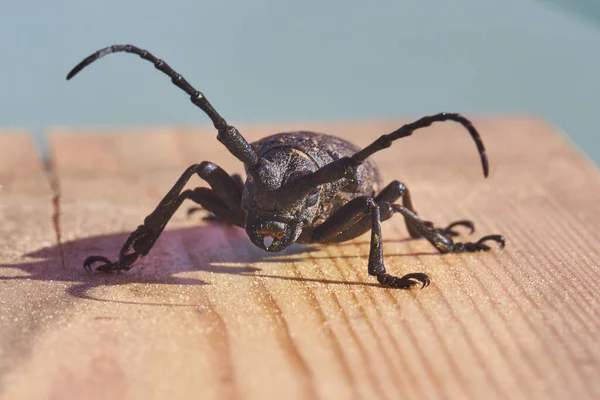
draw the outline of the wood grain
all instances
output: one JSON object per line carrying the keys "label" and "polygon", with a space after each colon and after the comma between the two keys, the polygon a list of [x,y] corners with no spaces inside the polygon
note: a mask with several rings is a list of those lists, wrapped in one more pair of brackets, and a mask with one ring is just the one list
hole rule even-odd
{"label": "wood grain", "polygon": [[[249,242],[242,229],[211,225],[178,211],[151,253],[127,273],[110,275],[87,273],[80,266],[85,255],[100,254],[113,258],[128,234],[140,224],[188,165],[205,160],[215,161],[229,172],[242,172],[241,166],[219,144],[212,129],[176,127],[100,132],[56,129],[49,135],[52,163],[47,175],[24,135],[0,135],[1,218],[0,261],[0,398],[172,398],[427,399],[499,398],[526,399],[600,398],[600,347],[600,243],[595,233],[600,226],[600,173],[549,126],[535,118],[501,118],[475,121],[489,150],[491,177],[483,179],[475,147],[466,133],[453,124],[440,124],[401,141],[375,156],[386,181],[398,179],[408,185],[420,215],[441,225],[461,217],[475,220],[478,236],[502,232],[508,239],[506,250],[478,254],[440,255],[424,240],[408,240],[401,217],[385,222],[383,232],[387,267],[392,273],[427,272],[434,282],[426,290],[400,291],[381,288],[367,273],[368,235],[336,246],[295,246],[280,254],[263,253]],[[401,124],[397,122],[270,126],[238,125],[249,140],[279,131],[306,128],[337,134],[362,146]],[[205,185],[196,178],[190,185]]]}

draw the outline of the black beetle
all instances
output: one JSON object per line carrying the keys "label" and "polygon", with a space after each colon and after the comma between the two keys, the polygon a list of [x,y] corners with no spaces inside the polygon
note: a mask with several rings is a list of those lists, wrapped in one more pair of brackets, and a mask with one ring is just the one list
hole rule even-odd
{"label": "black beetle", "polygon": [[[107,272],[129,269],[138,257],[147,255],[169,220],[185,199],[198,203],[218,220],[245,228],[250,240],[259,248],[276,253],[295,243],[334,243],[353,239],[371,229],[371,242],[367,273],[376,277],[385,286],[406,289],[421,283],[423,288],[429,284],[429,277],[422,273],[413,273],[400,277],[389,275],[384,268],[381,223],[399,212],[404,218],[410,236],[414,238],[424,237],[442,253],[486,251],[491,248],[483,242],[493,240],[504,246],[504,237],[500,235],[485,236],[476,242],[455,243],[451,238],[458,233],[452,228],[463,225],[474,232],[474,224],[467,220],[457,221],[442,229],[422,219],[414,212],[407,186],[395,180],[380,191],[378,170],[368,157],[392,144],[397,139],[411,135],[414,131],[440,121],[455,121],[466,128],[477,145],[486,178],[489,170],[484,146],[478,133],[469,120],[456,113],[442,113],[425,117],[380,137],[363,150],[339,137],[305,131],[275,134],[249,144],[234,126],[228,125],[202,93],[193,87],[167,64],[146,51],[131,45],[114,45],[95,52],[73,68],[67,76],[67,81],[94,61],[110,53],[123,52],[133,53],[151,62],[191,97],[191,101],[208,115],[218,132],[217,138],[245,167],[247,176],[245,184],[239,175],[231,176],[218,166],[206,161],[189,167],[155,209],[129,237],[122,247],[117,261],[113,262],[102,256],[89,256],[84,262],[84,267],[89,270],[96,261],[101,263],[95,270]],[[184,186],[195,173],[210,185],[211,189],[202,187],[183,191]],[[402,205],[394,203],[402,197]]]}

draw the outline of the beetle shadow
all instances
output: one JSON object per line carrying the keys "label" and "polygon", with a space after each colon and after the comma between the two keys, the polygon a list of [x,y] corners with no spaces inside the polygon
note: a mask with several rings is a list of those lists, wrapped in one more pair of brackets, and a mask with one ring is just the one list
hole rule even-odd
{"label": "beetle shadow", "polygon": [[[202,271],[221,274],[231,274],[235,275],[250,274],[260,271],[253,263],[267,260],[275,254],[252,250],[245,242],[250,243],[236,228],[210,225],[175,229],[164,231],[148,256],[139,260],[130,271],[110,274],[88,271],[83,268],[83,261],[87,256],[100,254],[105,255],[114,260],[119,250],[131,232],[124,232],[92,236],[63,242],[59,245],[52,245],[41,248],[23,255],[24,262],[17,264],[0,264],[0,281],[18,280],[37,281],[53,281],[75,284],[67,286],[67,293],[78,298],[107,301],[90,296],[88,292],[97,287],[136,284],[187,285],[209,285],[209,282],[190,276],[187,272]],[[210,248],[214,240],[206,240],[216,236],[226,237],[227,249],[235,247],[236,251],[219,251],[211,253]],[[311,250],[298,247],[286,251],[287,255]],[[185,255],[177,254],[177,250]]]}
{"label": "beetle shadow", "polygon": [[[88,294],[95,287],[134,284],[196,285],[207,285],[211,283],[190,276],[186,272],[202,271],[219,274],[248,275],[271,279],[290,280],[302,282],[316,282],[326,284],[372,286],[381,286],[375,283],[358,282],[283,276],[260,273],[261,269],[255,265],[265,261],[271,263],[313,261],[321,259],[332,259],[328,254],[324,256],[312,254],[319,251],[319,245],[293,245],[281,252],[270,253],[257,248],[251,243],[242,229],[211,224],[207,225],[166,230],[162,233],[154,249],[148,256],[138,261],[131,270],[124,273],[107,274],[87,271],[82,267],[83,259],[92,254],[105,254],[113,259],[129,235],[129,232],[93,236],[62,242],[60,246],[54,244],[23,255],[29,261],[18,264],[0,264],[0,281],[16,280],[43,281],[56,281],[76,284],[67,286],[67,293],[77,298],[100,301],[119,302],[123,301],[99,299]],[[370,243],[365,241],[350,241],[329,246],[363,246]],[[439,254],[435,253],[419,253],[389,254],[389,256],[410,256]],[[366,263],[366,256],[338,254],[335,258],[365,258]],[[214,246],[216,237],[220,237],[218,244],[225,244],[222,250]],[[411,239],[401,239],[388,242],[404,242]],[[173,304],[143,303],[148,304],[173,306]],[[227,251],[233,248],[237,250]]]}

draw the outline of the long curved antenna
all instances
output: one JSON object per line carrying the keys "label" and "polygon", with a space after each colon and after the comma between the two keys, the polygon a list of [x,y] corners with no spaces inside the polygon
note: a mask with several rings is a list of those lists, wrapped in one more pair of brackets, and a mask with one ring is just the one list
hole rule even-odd
{"label": "long curved antenna", "polygon": [[466,128],[475,142],[480,156],[485,178],[489,175],[489,166],[485,148],[479,134],[470,121],[461,115],[456,113],[446,113],[444,112],[430,116],[426,116],[414,122],[405,125],[390,134],[384,135],[368,146],[351,157],[354,162],[361,163],[367,158],[376,152],[391,146],[392,142],[398,139],[412,135],[415,130],[429,126],[435,122],[452,121],[459,123]]}
{"label": "long curved antenna", "polygon": [[362,164],[368,157],[381,150],[390,147],[395,140],[412,135],[415,130],[429,126],[435,122],[450,121],[458,122],[467,129],[476,144],[481,160],[485,178],[489,173],[489,166],[485,148],[479,134],[470,121],[461,115],[454,113],[440,113],[433,115],[424,117],[414,122],[404,125],[395,131],[389,134],[381,136],[371,144],[350,157],[344,157],[327,164],[311,174],[305,175],[283,186],[280,190],[284,193],[294,191],[295,195],[307,193],[319,185],[336,181],[345,177],[352,178],[355,168]]}
{"label": "long curved antenna", "polygon": [[173,84],[174,84],[188,94],[192,103],[201,109],[209,116],[218,132],[218,140],[223,143],[234,156],[247,165],[254,165],[258,162],[258,157],[251,146],[243,137],[235,127],[228,125],[226,121],[214,108],[205,96],[191,85],[178,73],[171,68],[167,63],[162,60],[157,58],[147,51],[132,45],[113,45],[108,47],[101,49],[87,57],[73,68],[68,74],[66,78],[68,81],[76,75],[87,66],[102,57],[109,54],[119,52],[124,52],[136,54],[145,60],[152,62],[156,68],[170,77]]}

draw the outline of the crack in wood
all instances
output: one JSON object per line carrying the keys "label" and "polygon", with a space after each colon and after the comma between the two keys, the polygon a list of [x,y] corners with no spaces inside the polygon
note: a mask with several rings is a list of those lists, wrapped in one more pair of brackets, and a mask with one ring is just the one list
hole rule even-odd
{"label": "crack in wood", "polygon": [[42,158],[46,178],[51,190],[51,203],[52,211],[51,220],[55,235],[56,243],[60,255],[62,268],[66,270],[66,265],[63,246],[61,236],[60,213],[60,205],[61,195],[59,181],[57,177],[52,159],[48,156]]}

